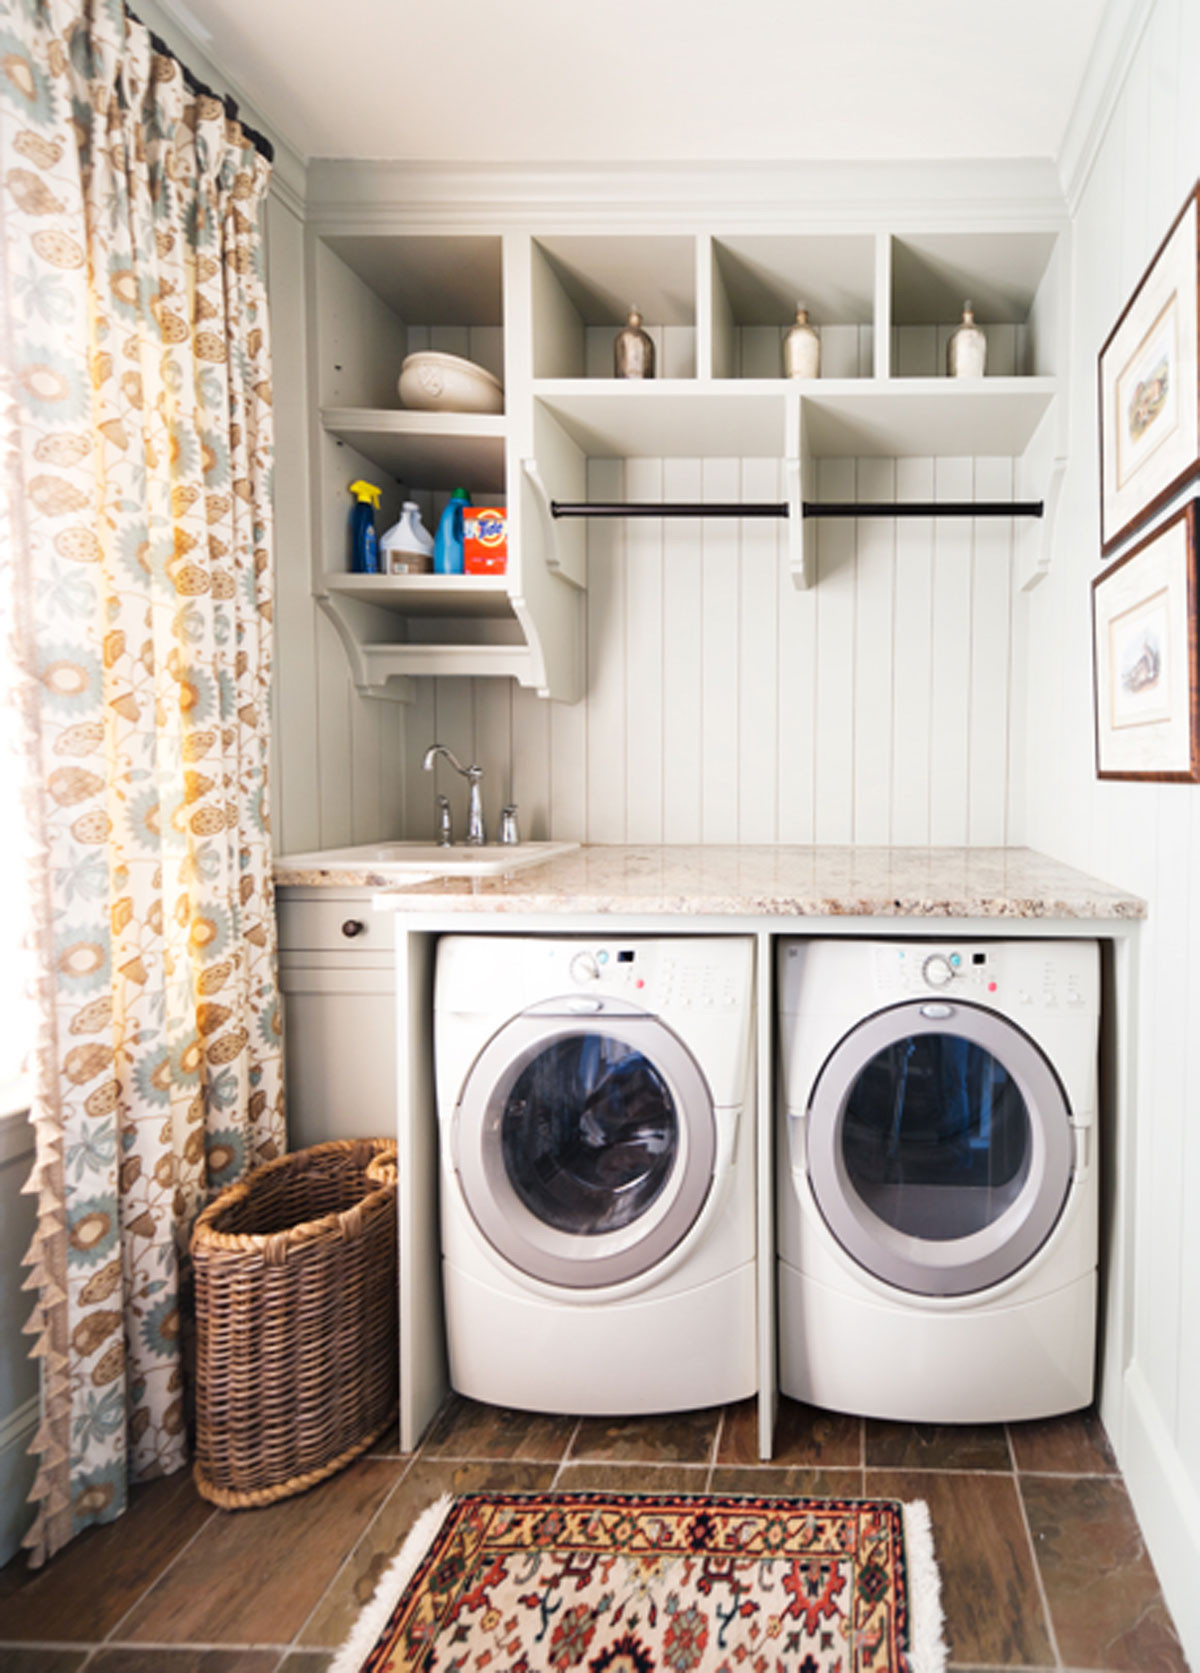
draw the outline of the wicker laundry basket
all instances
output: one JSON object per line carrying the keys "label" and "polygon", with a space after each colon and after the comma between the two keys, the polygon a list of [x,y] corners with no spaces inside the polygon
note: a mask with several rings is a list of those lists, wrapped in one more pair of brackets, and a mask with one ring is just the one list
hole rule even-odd
{"label": "wicker laundry basket", "polygon": [[222,1193],[198,1217],[191,1242],[196,1297],[196,1485],[205,1498],[228,1510],[264,1505],[307,1489],[351,1461],[387,1428],[397,1409],[398,1357],[396,1198],[396,1145],[391,1141],[365,1139],[321,1144],[268,1163]]}

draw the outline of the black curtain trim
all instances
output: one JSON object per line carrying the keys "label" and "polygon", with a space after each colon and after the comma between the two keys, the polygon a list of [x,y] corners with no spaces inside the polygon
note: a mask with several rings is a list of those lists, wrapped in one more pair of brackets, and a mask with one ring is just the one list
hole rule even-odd
{"label": "black curtain trim", "polygon": [[[166,42],[152,30],[147,29],[154,52],[169,58],[179,64],[185,84],[193,95],[218,99],[223,105],[227,119],[239,122],[247,139],[258,153],[271,165],[274,161],[274,148],[270,141],[242,119],[239,115],[237,102],[229,94],[221,95],[199,80]],[[142,21],[127,5],[126,12],[128,17],[141,25]]]}

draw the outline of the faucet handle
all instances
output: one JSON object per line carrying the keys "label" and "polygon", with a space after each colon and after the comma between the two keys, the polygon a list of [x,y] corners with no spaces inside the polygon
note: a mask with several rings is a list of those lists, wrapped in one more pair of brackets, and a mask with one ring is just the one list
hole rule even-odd
{"label": "faucet handle", "polygon": [[453,841],[451,815],[449,799],[443,794],[439,794],[436,799],[437,803],[438,841],[439,846],[451,847]]}
{"label": "faucet handle", "polygon": [[500,843],[504,845],[519,845],[520,839],[517,818],[517,803],[506,805],[502,810],[499,837]]}

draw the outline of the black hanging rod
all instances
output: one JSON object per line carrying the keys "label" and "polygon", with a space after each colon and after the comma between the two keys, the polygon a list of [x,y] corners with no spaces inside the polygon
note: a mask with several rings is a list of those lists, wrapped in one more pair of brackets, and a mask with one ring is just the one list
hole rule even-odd
{"label": "black hanging rod", "polygon": [[[1043,517],[1044,505],[1041,500],[1013,502],[835,502],[826,504],[803,501],[802,514],[804,518],[908,517]],[[710,503],[586,502],[550,501],[552,517],[624,518],[628,517],[751,518],[786,518],[790,514],[787,502]]]}

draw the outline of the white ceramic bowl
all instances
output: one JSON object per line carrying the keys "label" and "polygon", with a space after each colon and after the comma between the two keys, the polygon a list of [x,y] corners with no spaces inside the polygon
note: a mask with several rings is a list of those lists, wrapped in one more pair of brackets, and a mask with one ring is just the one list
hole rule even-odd
{"label": "white ceramic bowl", "polygon": [[403,362],[398,385],[400,398],[405,408],[433,411],[496,414],[503,412],[503,386],[489,371],[471,361],[446,353],[434,351],[422,351],[409,355]]}

